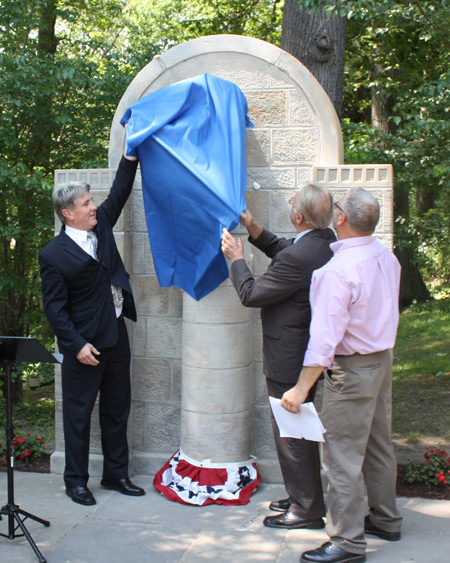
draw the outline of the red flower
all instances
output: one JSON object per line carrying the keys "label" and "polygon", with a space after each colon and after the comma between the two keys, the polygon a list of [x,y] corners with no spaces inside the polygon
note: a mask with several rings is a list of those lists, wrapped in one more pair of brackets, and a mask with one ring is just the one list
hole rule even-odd
{"label": "red flower", "polygon": [[26,453],[27,456],[31,456],[31,454],[32,456],[31,451],[27,450]]}
{"label": "red flower", "polygon": [[25,442],[25,438],[21,437],[18,439],[18,440],[20,444],[23,444]]}
{"label": "red flower", "polygon": [[19,459],[23,460],[24,459],[24,455],[22,454],[20,454]]}

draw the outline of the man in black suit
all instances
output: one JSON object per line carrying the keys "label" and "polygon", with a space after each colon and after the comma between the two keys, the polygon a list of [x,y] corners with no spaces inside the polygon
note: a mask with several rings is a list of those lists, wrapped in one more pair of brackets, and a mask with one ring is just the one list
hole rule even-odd
{"label": "man in black suit", "polygon": [[128,476],[128,464],[127,423],[131,404],[130,381],[130,348],[124,317],[136,321],[136,311],[128,275],[118,251],[113,234],[113,229],[131,192],[137,168],[137,158],[123,155],[108,197],[98,208],[94,205],[88,184],[77,182],[55,187],[53,194],[54,210],[63,224],[60,233],[41,251],[39,258],[45,312],[56,334],[60,351],[64,356],[62,371],[63,416],[66,460],[64,475],[66,493],[74,502],[85,505],[95,504],[95,498],[87,487],[90,431],[90,419],[97,395],[100,392],[99,413],[102,449],[104,457],[102,487],[133,496],[145,495],[145,491],[131,482]]}
{"label": "man in black suit", "polygon": [[[249,307],[261,307],[263,338],[263,367],[269,395],[279,399],[298,379],[309,338],[309,328],[311,317],[309,298],[310,283],[313,271],[324,265],[333,255],[328,245],[337,239],[328,227],[332,219],[333,209],[332,196],[326,189],[309,184],[295,194],[290,203],[290,219],[298,234],[294,239],[279,238],[259,225],[248,210],[241,214],[241,222],[250,234],[249,241],[273,260],[266,273],[255,280],[244,259],[242,240],[233,238],[225,229],[222,240],[222,249],[231,262],[230,277],[243,305]],[[288,498],[272,502],[269,508],[282,514],[265,518],[264,524],[269,527],[292,529],[297,528],[319,529],[324,527],[323,518],[325,511],[320,473],[320,461],[318,443],[302,439],[281,438],[273,413],[271,413],[275,442]],[[307,401],[313,401],[315,393],[315,386],[311,391]]]}

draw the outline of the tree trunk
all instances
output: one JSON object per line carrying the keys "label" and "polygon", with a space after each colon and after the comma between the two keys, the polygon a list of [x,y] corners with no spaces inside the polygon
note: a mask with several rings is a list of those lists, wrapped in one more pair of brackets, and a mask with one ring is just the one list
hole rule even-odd
{"label": "tree trunk", "polygon": [[[401,265],[402,271],[401,275],[400,294],[400,305],[402,308],[411,305],[414,300],[421,302],[426,301],[430,299],[430,294],[424,282],[421,274],[415,260],[414,250],[410,247],[405,247],[395,246],[394,252]],[[398,186],[394,195],[394,216],[409,219],[409,191]]]}
{"label": "tree trunk", "polygon": [[[414,248],[396,246],[394,250],[402,268],[400,291],[400,307],[407,307],[414,301],[425,301],[431,298],[415,260]],[[383,65],[375,63],[372,72],[371,98],[372,102],[371,125],[385,134],[395,134],[395,121],[389,120],[395,100],[383,90],[378,79],[385,76],[387,72]],[[410,195],[408,190],[400,185],[395,185],[394,198],[394,218],[409,218]],[[385,144],[381,141],[380,149],[385,150]]]}
{"label": "tree trunk", "polygon": [[[343,89],[345,51],[346,17],[328,16],[321,10],[309,12],[298,7],[298,0],[285,0],[284,6],[281,47],[301,61],[312,73],[324,89],[332,102],[339,117],[341,116]],[[339,0],[335,0],[334,4],[339,4]]]}
{"label": "tree trunk", "polygon": [[436,196],[435,192],[431,189],[425,189],[418,187],[416,190],[416,206],[418,210],[422,213],[424,213],[428,211],[436,206],[435,200]]}
{"label": "tree trunk", "polygon": [[39,21],[38,40],[38,52],[39,56],[44,56],[47,54],[55,54],[58,44],[58,40],[55,33],[57,0],[48,0],[41,8]]}
{"label": "tree trunk", "polygon": [[405,248],[395,247],[394,252],[402,267],[400,290],[400,307],[403,308],[409,306],[415,301],[423,302],[430,299],[430,294],[414,261],[414,254],[413,249],[409,247]]}
{"label": "tree trunk", "polygon": [[[52,130],[54,122],[53,105],[53,92],[41,91],[37,87],[36,97],[37,103],[40,108],[40,115],[37,117],[32,138],[30,139],[29,154],[29,166],[31,170],[38,164],[47,170],[49,169],[50,153],[52,145]],[[56,52],[58,43],[58,39],[55,32],[57,5],[57,0],[48,0],[40,8],[38,34],[38,41],[37,56],[42,62],[44,71],[46,70],[46,66],[52,59]]]}
{"label": "tree trunk", "polygon": [[371,99],[372,102],[371,107],[371,125],[375,128],[386,134],[390,133],[390,125],[389,121],[390,111],[392,107],[392,101],[388,95],[377,85],[377,79],[380,75],[384,75],[386,72],[383,66],[375,63],[372,74]]}

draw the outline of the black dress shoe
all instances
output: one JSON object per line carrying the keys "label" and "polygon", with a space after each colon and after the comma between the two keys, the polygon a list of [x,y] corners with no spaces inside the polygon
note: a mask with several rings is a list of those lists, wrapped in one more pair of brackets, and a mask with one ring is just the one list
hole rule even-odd
{"label": "black dress shoe", "polygon": [[308,551],[303,553],[300,559],[300,563],[364,563],[366,560],[366,554],[359,554],[348,552],[336,546],[330,542],[326,542],[320,547],[314,550]]}
{"label": "black dress shoe", "polygon": [[283,499],[276,501],[272,501],[269,506],[269,509],[273,511],[283,512],[287,512],[291,506],[292,502],[290,498],[285,498],[287,499]]}
{"label": "black dress shoe", "polygon": [[399,541],[401,538],[401,532],[391,532],[385,531],[375,526],[371,521],[369,516],[366,516],[364,523],[364,533],[369,535],[373,535],[385,540],[390,541]]}
{"label": "black dress shoe", "polygon": [[269,516],[264,519],[263,524],[268,527],[287,529],[299,529],[303,528],[312,529],[320,529],[324,528],[324,524],[323,519],[307,519],[297,516],[291,512],[288,511],[276,516]]}
{"label": "black dress shoe", "polygon": [[70,487],[66,487],[66,495],[70,497],[73,502],[84,505],[93,505],[97,503],[91,492],[86,486],[78,486]]}
{"label": "black dress shoe", "polygon": [[145,495],[145,490],[133,484],[128,477],[123,479],[110,480],[102,479],[100,484],[104,488],[111,490],[115,490],[123,494],[133,496],[140,496]]}

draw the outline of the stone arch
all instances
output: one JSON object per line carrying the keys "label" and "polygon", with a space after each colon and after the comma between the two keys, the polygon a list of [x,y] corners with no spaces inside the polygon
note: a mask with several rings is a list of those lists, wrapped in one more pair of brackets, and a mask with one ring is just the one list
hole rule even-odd
{"label": "stone arch", "polygon": [[[303,183],[312,182],[315,167],[328,164],[339,165],[343,159],[343,142],[339,121],[329,98],[312,74],[297,59],[274,45],[250,37],[221,35],[198,38],[176,47],[153,60],[132,81],[120,101],[112,123],[109,150],[109,166],[116,167],[123,151],[124,135],[120,120],[128,106],[148,94],[167,85],[207,72],[231,81],[239,86],[247,98],[250,118],[256,127],[247,130],[248,204],[266,226],[276,232],[291,231],[286,214],[286,201]],[[276,461],[262,367],[259,311],[242,308],[230,281],[226,282],[197,304],[183,293],[178,329],[182,330],[178,338],[181,360],[180,411],[171,413],[179,419],[181,448],[189,457],[202,463],[207,459],[217,463],[244,462],[255,454],[265,479],[277,481],[279,469]],[[160,354],[152,344],[153,326],[159,326],[164,333],[173,335],[174,318],[162,319],[146,307],[141,310],[148,324],[134,331],[134,336],[147,342],[148,363],[154,365],[153,355]],[[162,463],[160,447],[146,437],[143,441],[146,451],[133,451],[135,471],[154,473]],[[136,401],[134,413],[144,413],[145,434],[151,432],[149,425],[158,423],[149,401],[143,409],[141,401]],[[256,276],[267,268],[267,259],[248,250],[247,255]],[[132,279],[134,288],[143,283],[155,291],[155,274],[149,270],[146,282],[139,276],[133,262]],[[135,248],[143,230],[142,217],[133,225],[130,244]],[[141,358],[134,358],[132,371],[134,377],[144,364]],[[178,290],[172,288],[168,299],[174,301]],[[135,434],[137,414],[131,423]],[[177,362],[170,359],[173,371]],[[150,255],[145,244],[144,254]],[[140,204],[134,198],[134,208]]]}
{"label": "stone arch", "polygon": [[[115,237],[129,273],[138,309],[138,322],[129,324],[132,346],[132,410],[130,418],[130,446],[132,473],[155,474],[180,445],[192,459],[224,462],[243,461],[254,455],[258,460],[258,467],[266,482],[282,482],[273,439],[265,381],[262,372],[262,342],[259,311],[242,307],[229,280],[197,304],[177,288],[160,288],[153,265],[144,216],[140,178],[138,173],[130,200],[115,228]],[[343,141],[339,121],[329,98],[309,71],[295,58],[274,45],[249,37],[221,35],[198,38],[171,49],[148,64],[132,81],[122,97],[112,122],[109,150],[109,169],[55,171],[55,183],[73,180],[87,181],[98,200],[106,197],[124,147],[124,131],[119,122],[128,106],[145,95],[169,84],[207,72],[236,83],[246,96],[255,129],[247,129],[248,205],[260,223],[280,236],[291,236],[292,232],[288,218],[286,202],[305,183],[313,182],[329,187],[338,198],[352,187],[359,186],[372,190],[381,203],[381,218],[376,234],[387,246],[392,246],[392,167],[388,165],[343,165]],[[52,471],[62,473],[64,466],[60,381],[57,377],[56,450],[52,457]],[[101,474],[102,462],[98,423],[93,416],[90,474]],[[269,264],[266,257],[246,247],[246,256],[254,276],[262,274]],[[200,403],[192,399],[198,392],[203,394]],[[227,338],[233,354],[222,346]],[[203,343],[199,354],[196,348],[200,339]]]}
{"label": "stone arch", "polygon": [[[250,37],[231,35],[216,35],[198,38],[173,48],[152,60],[132,81],[120,101],[112,123],[109,150],[109,166],[116,167],[121,155],[123,133],[120,120],[127,107],[147,94],[172,83],[207,72],[236,83],[249,98],[250,116],[257,126],[288,127],[289,131],[301,127],[312,127],[317,135],[314,139],[306,138],[315,154],[310,154],[313,165],[330,164],[341,164],[343,160],[343,144],[339,120],[328,96],[309,70],[293,56],[270,43]],[[271,107],[272,115],[261,115],[261,95],[280,98],[275,103],[266,103],[265,107]],[[281,98],[284,98],[284,109],[290,113],[284,117]],[[275,115],[277,108],[281,113]]]}

